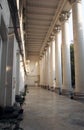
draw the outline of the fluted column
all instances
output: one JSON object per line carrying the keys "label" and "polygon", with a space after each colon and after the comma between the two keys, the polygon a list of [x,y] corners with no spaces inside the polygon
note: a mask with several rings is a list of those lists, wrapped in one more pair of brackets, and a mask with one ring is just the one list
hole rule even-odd
{"label": "fluted column", "polygon": [[42,69],[43,67],[42,76],[42,83],[44,87],[44,56],[43,54],[42,63]]}
{"label": "fluted column", "polygon": [[82,11],[83,13],[82,9],[82,5],[81,0],[73,0],[75,1],[70,1],[72,5],[72,9],[73,23],[73,28],[74,44],[74,48],[75,64],[75,92],[84,93],[84,32],[83,23],[84,22],[83,19]]}
{"label": "fluted column", "polygon": [[55,77],[56,79],[55,72],[55,37],[53,37],[52,46],[52,74],[53,86],[53,91],[55,88]]}
{"label": "fluted column", "polygon": [[62,88],[63,90],[72,91],[71,82],[71,71],[70,56],[70,50],[69,35],[69,25],[68,20],[69,16],[69,12],[63,11],[65,12],[62,12],[60,16],[60,20],[62,23],[62,56],[63,70],[63,84]]}
{"label": "fluted column", "polygon": [[43,58],[42,56],[41,64],[42,62],[41,71],[42,69],[41,73],[42,77],[41,78],[41,82],[42,84],[41,84],[43,88]]}
{"label": "fluted column", "polygon": [[43,72],[42,74],[43,70],[43,66],[42,62],[42,58],[41,56],[40,68],[40,82],[41,88],[43,84],[42,83],[42,79],[43,77],[42,78],[43,74],[42,76]]}
{"label": "fluted column", "polygon": [[56,88],[61,90],[62,88],[62,70],[61,57],[61,45],[62,41],[61,34],[61,29],[60,25],[57,25],[55,28],[55,58],[56,72]]}
{"label": "fluted column", "polygon": [[44,87],[46,87],[46,55],[44,51]]}
{"label": "fluted column", "polygon": [[46,89],[48,86],[48,52],[46,47],[45,59],[46,60],[45,65],[45,71],[46,75],[45,73],[46,79],[45,77],[46,81]]}
{"label": "fluted column", "polygon": [[48,51],[47,49],[48,53],[48,88],[50,88],[50,46],[48,46]]}
{"label": "fluted column", "polygon": [[52,57],[52,42],[54,41],[51,41],[50,46],[50,88],[53,87],[53,65],[52,60],[53,62]]}
{"label": "fluted column", "polygon": [[45,49],[45,54],[44,65],[44,69],[45,81],[45,89],[47,85],[47,76],[46,71],[47,73],[46,67],[47,69],[46,58],[46,51]]}
{"label": "fluted column", "polygon": [[41,64],[41,85],[43,88],[43,57],[42,55]]}
{"label": "fluted column", "polygon": [[43,87],[45,87],[45,55],[43,55]]}
{"label": "fluted column", "polygon": [[39,70],[40,68],[39,72],[40,70],[40,87],[42,83],[42,71],[41,73],[42,67],[41,69],[42,64],[42,60],[40,59],[39,63],[40,67]]}

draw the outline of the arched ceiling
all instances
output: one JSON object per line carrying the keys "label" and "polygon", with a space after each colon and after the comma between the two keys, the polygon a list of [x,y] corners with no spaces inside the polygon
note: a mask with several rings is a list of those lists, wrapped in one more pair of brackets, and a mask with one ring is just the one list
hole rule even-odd
{"label": "arched ceiling", "polygon": [[61,11],[67,7],[67,11],[69,9],[67,4],[67,0],[27,0],[26,3],[26,7],[25,5],[26,9],[25,14],[26,19],[25,26],[26,30],[25,28],[26,35],[25,36],[25,41],[26,55],[28,56],[32,55],[36,55],[40,56],[43,51],[46,44],[52,32],[55,25],[56,24],[57,24],[59,17],[59,13],[60,15]]}

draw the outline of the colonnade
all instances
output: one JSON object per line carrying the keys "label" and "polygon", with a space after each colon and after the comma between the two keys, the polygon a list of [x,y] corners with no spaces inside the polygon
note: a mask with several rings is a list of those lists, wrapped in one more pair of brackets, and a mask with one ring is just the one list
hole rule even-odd
{"label": "colonnade", "polygon": [[[47,42],[43,53],[40,62],[40,85],[46,87],[46,88],[56,90],[56,89],[61,90],[58,92],[62,93],[63,91],[67,91],[73,93],[73,92],[78,93],[84,93],[84,85],[83,87],[84,81],[84,31],[83,26],[81,0],[68,0],[72,8],[73,24],[73,29],[74,47],[75,67],[75,89],[73,90],[71,82],[71,72],[70,53],[69,32],[69,25],[68,21],[70,16],[70,12],[66,10],[62,11],[59,16],[59,20],[56,24],[53,30],[54,36],[50,36]],[[14,104],[15,100],[15,95],[19,93],[24,89],[25,74],[24,69],[23,58],[20,51],[19,50],[18,41],[16,40],[15,33],[13,28],[11,28],[13,25],[12,20],[7,2],[4,6],[4,0],[1,3],[3,7],[3,10],[1,6],[0,7],[0,106],[9,106]],[[20,21],[20,26],[22,45],[23,53],[25,53],[24,46],[24,41],[23,24],[22,26],[23,20],[22,16],[21,14]]]}
{"label": "colonnade", "polygon": [[[59,88],[60,92],[63,92],[63,90],[70,92],[80,93],[84,93],[84,35],[83,28],[82,11],[82,7],[81,0],[69,0],[70,3],[72,8],[72,14],[73,20],[72,18],[73,26],[73,32],[74,44],[74,48],[75,66],[75,89],[73,90],[71,82],[71,70],[70,55],[70,51],[69,34],[69,22],[70,12],[68,11],[62,11],[59,17],[59,24],[56,25],[53,31],[54,33],[54,38],[48,37],[50,38],[48,44],[49,45],[46,49],[46,52],[42,55],[41,60],[42,66],[39,67],[42,69],[46,67],[47,68],[45,72],[48,74],[45,77],[45,81],[47,78],[48,84],[47,84],[50,88],[53,87],[53,80],[56,79],[55,89],[58,88]],[[53,68],[52,53],[54,48],[52,48],[52,44],[54,40],[55,42],[55,75],[53,79],[53,74],[54,76]],[[46,85],[42,77],[44,77],[45,73],[40,73],[41,76],[40,81],[40,85],[46,87]],[[46,57],[46,53],[48,54],[47,59],[48,60],[47,64],[44,63],[43,58]]]}

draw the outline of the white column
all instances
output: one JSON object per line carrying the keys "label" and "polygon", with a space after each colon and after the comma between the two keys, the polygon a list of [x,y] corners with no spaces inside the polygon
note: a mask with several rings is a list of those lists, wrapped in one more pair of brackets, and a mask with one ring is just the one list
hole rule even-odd
{"label": "white column", "polygon": [[50,47],[49,45],[47,50],[48,54],[48,90],[50,86]]}
{"label": "white column", "polygon": [[[51,86],[51,46],[49,44],[48,51],[48,78],[49,90]],[[50,44],[51,44],[51,43],[50,42]]]}
{"label": "white column", "polygon": [[43,74],[42,76],[43,68],[42,59],[41,57],[40,68],[40,73],[41,73],[40,77],[40,81],[41,87],[43,85],[42,82],[42,78]]}
{"label": "white column", "polygon": [[45,83],[47,89],[48,83],[48,55],[47,50],[46,48],[45,57],[45,81],[46,79]]}
{"label": "white column", "polygon": [[45,56],[43,54],[42,63],[42,69],[43,67],[42,76],[42,82],[43,88],[45,85],[45,76],[44,72],[45,74],[44,63]]}
{"label": "white column", "polygon": [[82,7],[81,0],[77,0],[74,2],[72,2],[72,7],[73,23],[73,29],[74,43],[74,47],[75,63],[75,92],[77,92],[84,93],[84,31],[83,24],[84,20],[83,22]]}
{"label": "white column", "polygon": [[52,73],[53,69],[53,65],[52,60],[53,62],[52,57],[52,47],[53,49],[52,42],[54,41],[51,41],[50,46],[50,88],[53,87],[53,71]]}
{"label": "white column", "polygon": [[47,62],[46,57],[46,49],[44,52],[44,85],[46,89],[47,83],[47,73],[46,66],[47,66],[46,63],[47,63],[46,60]]}
{"label": "white column", "polygon": [[55,58],[56,72],[56,88],[60,89],[61,91],[62,87],[62,70],[61,57],[61,45],[62,41],[61,34],[61,29],[59,25],[57,25],[55,29],[55,54],[56,58]]}
{"label": "white column", "polygon": [[45,86],[45,55],[43,55],[43,86]]}
{"label": "white column", "polygon": [[56,76],[55,71],[55,37],[53,37],[52,46],[52,74],[53,86],[53,91],[55,88],[55,80]]}
{"label": "white column", "polygon": [[40,85],[41,87],[42,77],[42,73],[41,72],[42,68],[41,65],[42,67],[41,58],[39,62],[40,68],[39,67],[40,71],[39,69],[40,73]]}
{"label": "white column", "polygon": [[72,91],[71,82],[71,71],[70,56],[70,50],[69,35],[69,25],[68,20],[69,16],[69,12],[65,11],[61,13],[60,20],[62,23],[62,56],[63,70],[63,84],[62,89],[68,91]]}
{"label": "white column", "polygon": [[41,70],[42,79],[41,77],[42,83],[41,81],[42,84],[41,85],[43,86],[43,55],[42,58],[41,64],[42,63],[41,69],[42,71]]}

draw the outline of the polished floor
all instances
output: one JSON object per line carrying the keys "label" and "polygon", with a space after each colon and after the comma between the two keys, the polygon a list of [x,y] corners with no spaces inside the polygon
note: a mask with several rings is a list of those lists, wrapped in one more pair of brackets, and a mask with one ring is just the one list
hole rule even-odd
{"label": "polished floor", "polygon": [[39,87],[29,87],[29,92],[26,97],[26,101],[24,105],[24,119],[22,123],[22,128],[23,126],[24,130],[84,130],[84,103],[82,103],[78,101],[72,100],[65,96],[59,95],[55,93],[44,89]]}

